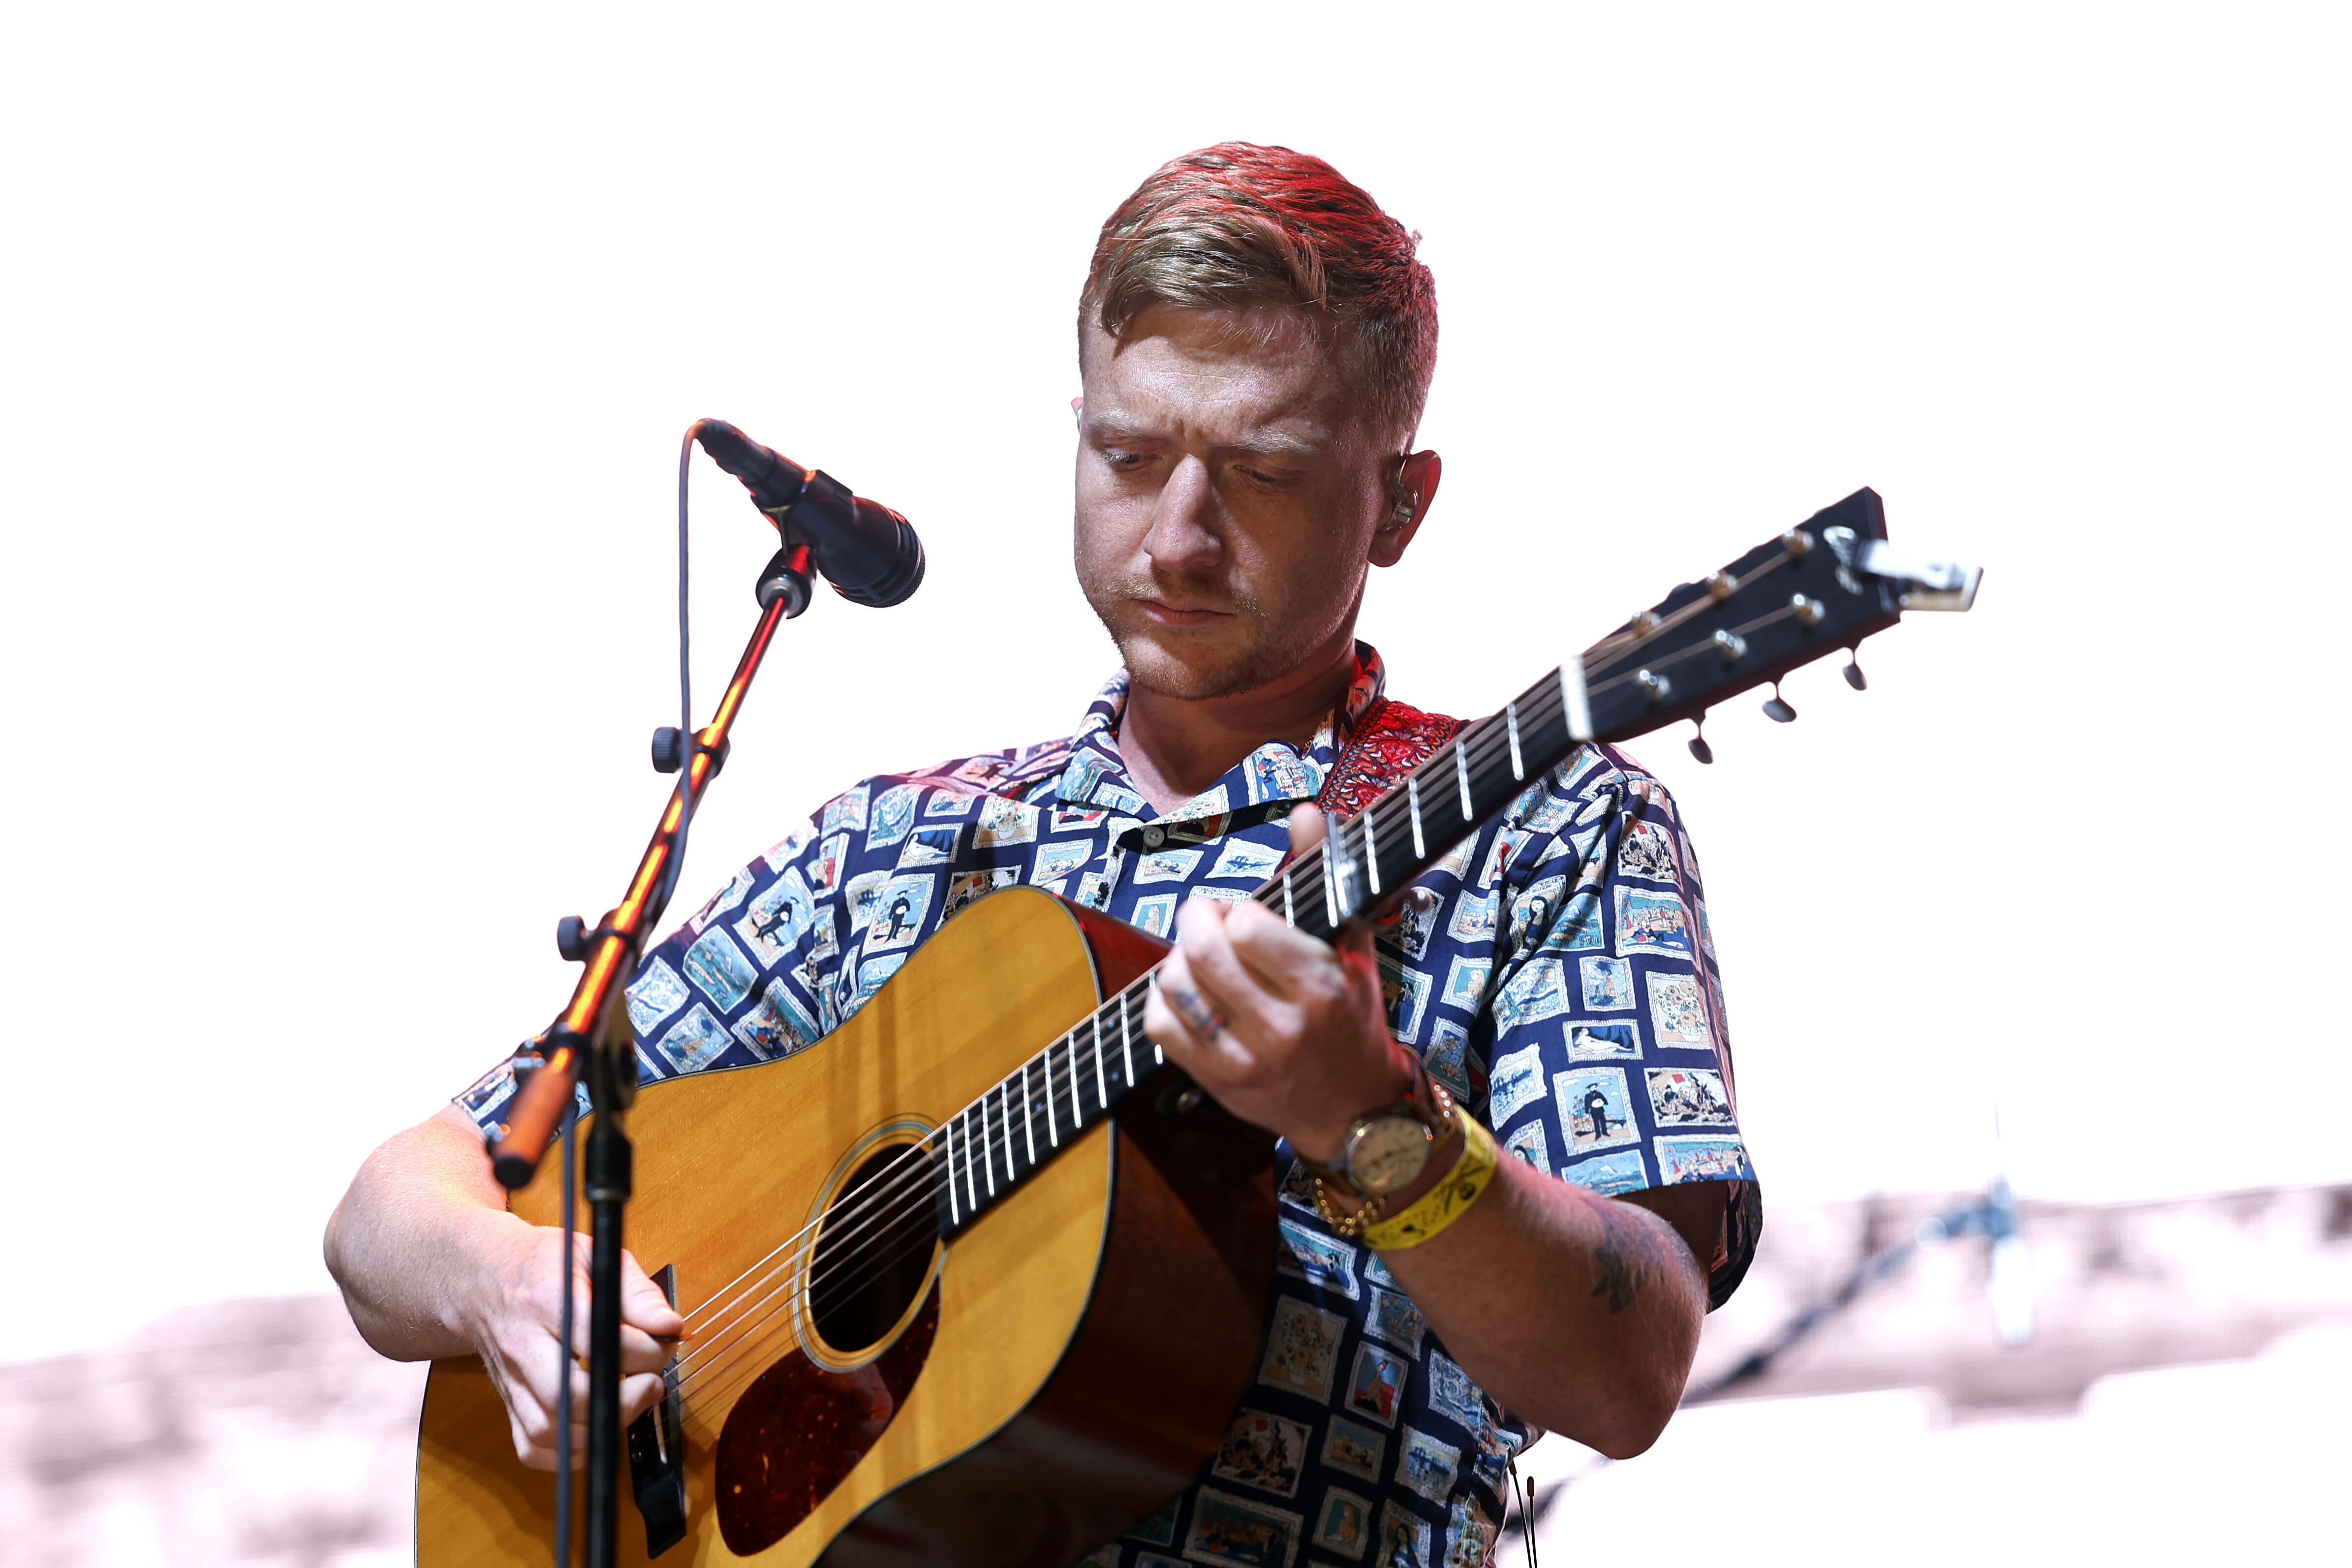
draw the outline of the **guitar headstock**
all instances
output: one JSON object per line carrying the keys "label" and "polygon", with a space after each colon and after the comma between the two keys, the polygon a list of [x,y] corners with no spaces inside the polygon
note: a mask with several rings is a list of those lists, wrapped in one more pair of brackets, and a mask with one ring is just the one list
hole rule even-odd
{"label": "guitar headstock", "polygon": [[[1864,487],[1701,580],[1684,584],[1589,649],[1582,658],[1592,735],[1600,740],[1621,740],[1703,715],[1713,706],[1893,626],[1904,611],[1966,611],[1972,604],[1981,570],[1906,553],[1887,540],[1882,498]],[[1702,761],[1711,759],[1702,740],[1692,746]],[[1848,681],[1860,687],[1860,670],[1850,664]]]}
{"label": "guitar headstock", "polygon": [[[1325,938],[1400,891],[1584,742],[1621,740],[1703,715],[1712,706],[1894,625],[1905,610],[1967,610],[1981,576],[1978,570],[1903,554],[1887,542],[1881,498],[1864,487],[1700,581],[1683,585],[1580,655],[1561,664],[1496,714],[1463,727],[1352,818],[1338,815],[1325,841],[1290,862],[1253,896],[1303,931]],[[1784,720],[1796,716],[1776,693],[1766,712]],[[1702,737],[1690,743],[1699,761],[1713,760]],[[1848,682],[1862,686],[1859,666],[1848,665]]]}

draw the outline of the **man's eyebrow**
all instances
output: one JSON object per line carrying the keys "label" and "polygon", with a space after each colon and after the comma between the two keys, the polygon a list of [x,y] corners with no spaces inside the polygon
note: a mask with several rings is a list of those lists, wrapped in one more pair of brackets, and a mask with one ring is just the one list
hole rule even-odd
{"label": "man's eyebrow", "polygon": [[1268,430],[1256,432],[1230,443],[1223,444],[1230,448],[1266,455],[1313,455],[1321,449],[1318,444],[1283,432]]}
{"label": "man's eyebrow", "polygon": [[1115,440],[1129,440],[1149,437],[1150,433],[1117,413],[1087,413],[1083,415],[1086,429],[1090,435]]}
{"label": "man's eyebrow", "polygon": [[[1257,430],[1219,444],[1221,449],[1268,456],[1311,456],[1322,450],[1318,443],[1278,430]],[[1119,411],[1086,413],[1085,422],[1087,434],[1092,438],[1115,442],[1160,441],[1168,438]]]}

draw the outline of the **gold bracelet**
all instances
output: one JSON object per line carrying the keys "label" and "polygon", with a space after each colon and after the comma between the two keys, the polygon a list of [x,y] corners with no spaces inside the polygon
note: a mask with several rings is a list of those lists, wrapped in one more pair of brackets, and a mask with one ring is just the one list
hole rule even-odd
{"label": "gold bracelet", "polygon": [[1337,1236],[1344,1239],[1352,1239],[1377,1219],[1387,1200],[1384,1194],[1366,1200],[1353,1214],[1337,1213],[1328,1203],[1322,1177],[1314,1177],[1316,1203],[1318,1213]]}
{"label": "gold bracelet", "polygon": [[1360,1227],[1365,1243],[1378,1250],[1396,1250],[1422,1244],[1451,1225],[1475,1201],[1490,1183],[1496,1167],[1494,1145],[1489,1132],[1465,1112],[1457,1115],[1465,1138],[1465,1146],[1453,1170],[1438,1184],[1402,1213],[1387,1220]]}

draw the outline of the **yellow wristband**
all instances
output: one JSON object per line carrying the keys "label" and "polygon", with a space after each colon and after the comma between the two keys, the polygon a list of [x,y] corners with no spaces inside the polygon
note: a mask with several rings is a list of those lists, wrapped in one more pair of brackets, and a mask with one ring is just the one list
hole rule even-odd
{"label": "yellow wristband", "polygon": [[1378,1250],[1395,1250],[1419,1245],[1450,1226],[1477,1199],[1493,1177],[1496,1165],[1491,1134],[1465,1112],[1457,1113],[1465,1138],[1462,1154],[1446,1177],[1401,1214],[1364,1228],[1362,1240]]}

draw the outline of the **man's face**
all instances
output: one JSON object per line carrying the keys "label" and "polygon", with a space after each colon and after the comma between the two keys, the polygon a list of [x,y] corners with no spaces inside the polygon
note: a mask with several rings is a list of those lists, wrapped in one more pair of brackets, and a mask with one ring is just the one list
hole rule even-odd
{"label": "man's face", "polygon": [[1158,306],[1146,312],[1122,345],[1090,324],[1082,358],[1084,390],[1076,480],[1076,564],[1081,585],[1139,687],[1164,696],[1199,700],[1255,691],[1326,653],[1350,629],[1387,498],[1386,475],[1395,460],[1360,416],[1349,384],[1305,321],[1293,311],[1226,312]]}

